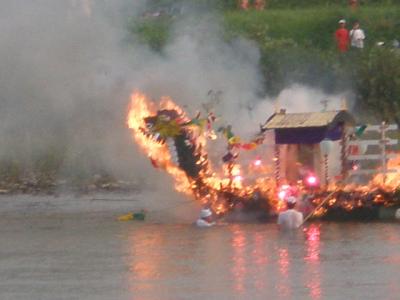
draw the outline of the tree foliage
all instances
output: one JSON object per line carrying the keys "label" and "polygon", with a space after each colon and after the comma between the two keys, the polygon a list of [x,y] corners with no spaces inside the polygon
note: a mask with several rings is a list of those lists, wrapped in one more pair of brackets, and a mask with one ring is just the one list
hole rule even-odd
{"label": "tree foliage", "polygon": [[371,112],[379,118],[388,121],[394,121],[400,126],[400,53],[398,49],[380,48],[375,48],[358,59],[355,65],[355,71],[353,80],[355,84],[355,88],[357,95],[357,102],[359,106]]}

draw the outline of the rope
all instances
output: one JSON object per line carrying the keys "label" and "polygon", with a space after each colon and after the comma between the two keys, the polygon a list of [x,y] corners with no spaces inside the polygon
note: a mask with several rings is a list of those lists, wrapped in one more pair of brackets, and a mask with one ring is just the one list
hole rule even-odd
{"label": "rope", "polygon": [[300,228],[315,212],[325,204],[325,202],[327,202],[336,191],[335,189],[334,191],[333,191],[327,195],[321,203],[308,215],[304,219],[301,225],[300,224]]}

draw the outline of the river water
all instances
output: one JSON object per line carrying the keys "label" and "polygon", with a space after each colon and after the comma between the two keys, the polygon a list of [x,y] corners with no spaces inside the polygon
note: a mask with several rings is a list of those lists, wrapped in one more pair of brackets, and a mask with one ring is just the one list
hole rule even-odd
{"label": "river water", "polygon": [[400,299],[400,223],[310,223],[302,230],[292,233],[279,232],[274,224],[227,224],[208,229],[198,229],[189,224],[146,222],[135,221],[117,222],[113,213],[105,212],[66,213],[62,212],[30,213],[21,211],[9,213],[2,211],[0,221],[0,299],[141,299],[145,300],[162,299]]}

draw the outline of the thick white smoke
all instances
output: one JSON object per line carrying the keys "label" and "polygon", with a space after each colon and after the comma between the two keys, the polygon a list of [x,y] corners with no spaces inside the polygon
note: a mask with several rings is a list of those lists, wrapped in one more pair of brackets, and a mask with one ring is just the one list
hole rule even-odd
{"label": "thick white smoke", "polygon": [[[12,158],[28,164],[33,163],[36,157],[49,151],[62,152],[64,156],[62,170],[68,170],[74,163],[84,168],[104,171],[116,176],[132,176],[144,179],[156,173],[143,157],[137,154],[130,133],[125,124],[126,111],[131,91],[138,88],[156,99],[163,95],[169,95],[192,114],[210,99],[210,90],[219,95],[220,102],[215,108],[223,124],[232,124],[234,132],[247,138],[258,131],[258,125],[263,122],[273,113],[275,99],[263,98],[262,76],[259,69],[259,50],[253,42],[241,38],[227,42],[223,39],[220,25],[214,15],[202,12],[202,16],[187,15],[174,24],[166,46],[162,53],[156,53],[134,39],[128,45],[127,18],[140,15],[146,5],[145,1],[105,1],[76,0],[64,1],[40,0],[30,1],[12,0],[4,2],[0,14],[0,141],[0,159]],[[321,100],[328,98],[335,104],[340,97],[325,96],[322,92],[295,85],[282,92],[278,98],[281,107],[287,107],[288,112],[316,110],[322,109]],[[157,181],[163,176],[157,175],[153,181]]]}

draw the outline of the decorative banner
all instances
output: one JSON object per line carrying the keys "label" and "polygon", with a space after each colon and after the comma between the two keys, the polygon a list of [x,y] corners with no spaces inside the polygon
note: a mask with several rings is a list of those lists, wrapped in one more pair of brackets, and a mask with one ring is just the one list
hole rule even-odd
{"label": "decorative banner", "polygon": [[169,121],[161,119],[163,118],[158,118],[153,128],[152,129],[153,131],[159,133],[162,138],[165,139],[169,138],[169,137],[173,138],[177,136],[181,133],[181,128],[179,124],[175,120]]}
{"label": "decorative banner", "polygon": [[233,146],[238,146],[239,148],[240,144],[240,140],[241,141],[240,137],[236,136],[232,136],[232,137],[228,139],[228,143]]}
{"label": "decorative banner", "polygon": [[367,126],[368,125],[360,125],[362,126],[357,126],[355,129],[355,135],[357,138],[361,137],[365,130],[366,130]]}
{"label": "decorative banner", "polygon": [[208,122],[208,120],[203,118],[195,118],[186,123],[182,125],[187,126],[195,126],[199,127],[202,132],[206,126]]}
{"label": "decorative banner", "polygon": [[258,144],[253,142],[249,143],[246,143],[241,145],[241,148],[244,150],[255,150],[253,149],[257,148]]}
{"label": "decorative banner", "polygon": [[231,125],[227,125],[229,126],[223,127],[218,128],[217,132],[222,132],[222,133],[226,138],[229,141],[232,137],[233,139],[234,135],[231,129],[232,128]]}
{"label": "decorative banner", "polygon": [[225,127],[220,127],[217,132],[222,132],[222,133],[226,138],[228,141],[229,146],[239,148],[243,150],[247,150],[248,151],[253,150],[258,147],[257,146],[262,144],[265,138],[265,135],[261,132],[256,135],[250,142],[246,143],[241,143],[241,138],[233,133],[231,129],[231,125],[229,125]]}

